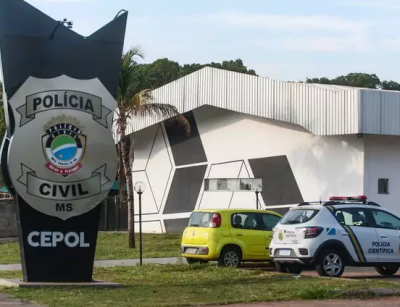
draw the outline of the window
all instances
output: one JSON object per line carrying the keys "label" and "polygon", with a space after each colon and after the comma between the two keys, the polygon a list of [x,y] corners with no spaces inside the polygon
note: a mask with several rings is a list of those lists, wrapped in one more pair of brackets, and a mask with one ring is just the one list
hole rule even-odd
{"label": "window", "polygon": [[371,210],[372,212],[373,217],[375,221],[377,229],[378,228],[392,229],[399,230],[400,228],[400,219],[391,214],[388,213],[383,211],[377,210]]}
{"label": "window", "polygon": [[313,219],[319,212],[319,210],[309,209],[297,209],[287,212],[280,222],[282,224],[300,224],[305,223]]}
{"label": "window", "polygon": [[389,194],[389,179],[380,178],[379,180],[378,178],[378,194]]}
{"label": "window", "polygon": [[232,221],[231,219],[232,227],[242,229],[248,229],[259,230],[261,229],[258,223],[257,218],[255,213],[236,213],[232,215]]}
{"label": "window", "polygon": [[341,209],[337,210],[335,214],[337,219],[340,224],[349,226],[370,227],[371,225],[369,224],[365,210],[361,208],[349,208],[345,209]]}
{"label": "window", "polygon": [[221,190],[226,191],[228,188],[228,183],[226,179],[218,179],[217,182],[217,190]]}
{"label": "window", "polygon": [[265,230],[269,231],[273,231],[272,230],[280,220],[281,218],[278,216],[270,214],[262,214],[262,218],[264,223],[265,229]]}
{"label": "window", "polygon": [[210,224],[212,213],[208,212],[193,212],[190,217],[188,225],[190,227],[203,227],[207,228],[211,225]]}

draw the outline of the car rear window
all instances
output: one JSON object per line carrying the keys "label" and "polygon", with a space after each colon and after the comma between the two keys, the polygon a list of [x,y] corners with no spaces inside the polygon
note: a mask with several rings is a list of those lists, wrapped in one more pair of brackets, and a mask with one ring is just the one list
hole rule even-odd
{"label": "car rear window", "polygon": [[296,209],[294,210],[288,211],[282,219],[281,218],[280,224],[302,224],[308,222],[314,218],[319,212],[319,210],[311,209]]}
{"label": "car rear window", "polygon": [[193,212],[190,217],[188,225],[190,227],[204,227],[208,228],[210,226],[210,222],[212,218],[212,213],[210,212]]}

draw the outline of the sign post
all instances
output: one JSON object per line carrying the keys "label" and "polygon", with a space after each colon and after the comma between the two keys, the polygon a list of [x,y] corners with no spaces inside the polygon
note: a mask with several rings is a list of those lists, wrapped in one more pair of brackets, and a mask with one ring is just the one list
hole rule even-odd
{"label": "sign post", "polygon": [[258,211],[259,205],[259,193],[262,192],[262,178],[210,178],[208,179],[204,179],[204,191],[215,192],[227,191],[228,192],[255,192],[256,196],[256,208]]}
{"label": "sign post", "polygon": [[118,81],[127,17],[127,13],[122,14],[87,38],[83,37],[58,21],[54,20],[22,0],[0,0],[0,48],[2,72],[4,87],[4,102],[7,132],[2,144],[1,155],[1,169],[7,186],[16,200],[17,221],[24,282],[91,282],[100,216],[100,204],[111,189],[117,170],[117,157],[112,132],[113,111],[116,107],[115,97]]}

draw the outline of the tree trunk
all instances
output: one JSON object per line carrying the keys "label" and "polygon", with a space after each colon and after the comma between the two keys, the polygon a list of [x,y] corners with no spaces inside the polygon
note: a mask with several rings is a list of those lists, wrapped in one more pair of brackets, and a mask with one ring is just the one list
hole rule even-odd
{"label": "tree trunk", "polygon": [[130,153],[129,155],[130,147],[130,139],[125,136],[125,130],[121,130],[121,153],[122,157],[127,189],[128,226],[129,242],[129,248],[135,248],[135,221],[134,208],[133,197],[134,199],[133,189],[132,174],[130,164]]}

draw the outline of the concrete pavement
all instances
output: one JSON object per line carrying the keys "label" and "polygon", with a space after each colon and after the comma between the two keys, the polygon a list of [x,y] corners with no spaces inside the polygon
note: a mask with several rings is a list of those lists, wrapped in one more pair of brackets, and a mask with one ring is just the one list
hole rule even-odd
{"label": "concrete pavement", "polygon": [[0,293],[0,307],[44,307],[42,306],[36,305],[31,303],[18,301],[11,298],[6,294]]}
{"label": "concrete pavement", "polygon": [[[400,306],[400,299],[397,297],[390,297],[386,298],[382,298],[363,300],[357,300],[353,299],[349,300],[335,300],[313,301],[285,301],[281,302],[261,303],[237,304],[227,305],[227,307],[340,307],[344,306],[359,307],[372,307],[376,306],[383,307],[387,307]],[[216,306],[207,306],[210,307],[218,307]]]}
{"label": "concrete pavement", "polygon": [[[119,260],[96,260],[94,264],[95,267],[107,267],[128,266],[134,266],[139,264],[139,259],[121,259]],[[169,258],[143,258],[143,264],[172,264],[178,263],[180,258],[176,257]],[[3,263],[0,267],[0,271],[11,271],[22,270],[21,264],[10,264],[4,265]]]}

